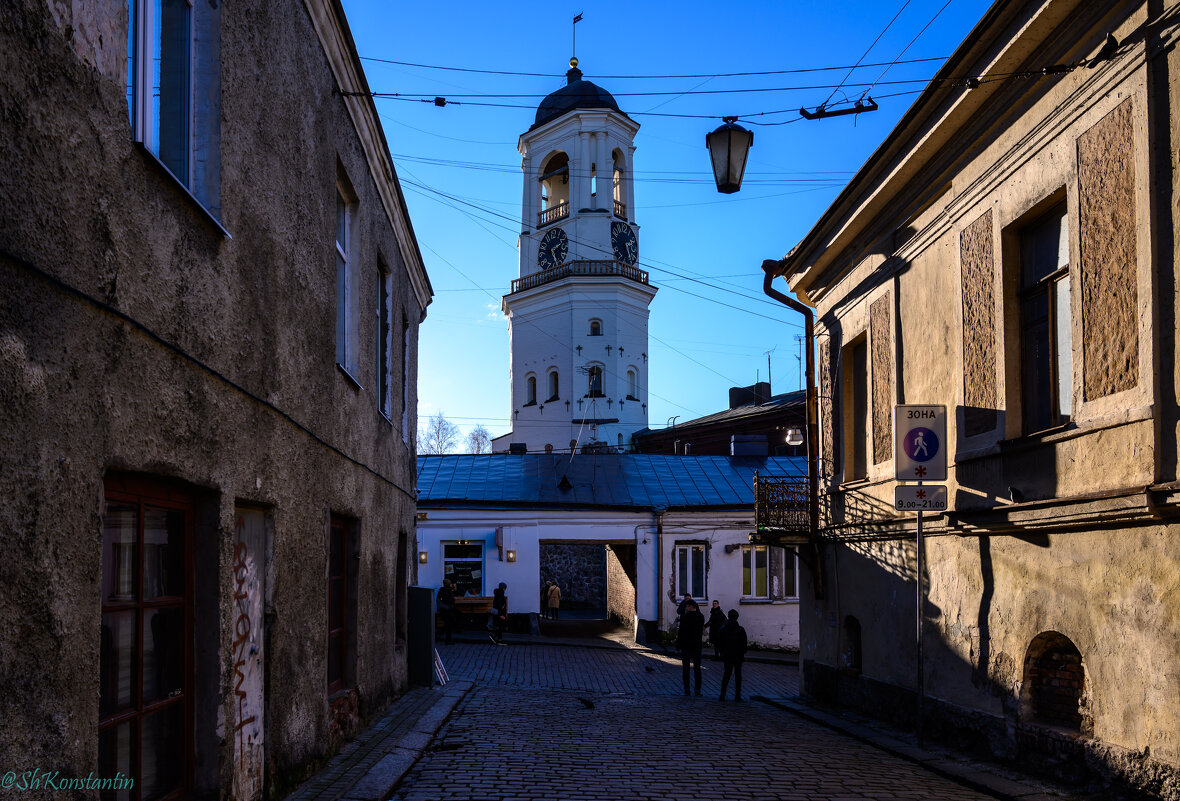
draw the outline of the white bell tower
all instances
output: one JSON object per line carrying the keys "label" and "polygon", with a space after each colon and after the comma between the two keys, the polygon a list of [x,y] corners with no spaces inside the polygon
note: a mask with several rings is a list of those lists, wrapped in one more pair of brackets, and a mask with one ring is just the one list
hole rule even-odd
{"label": "white bell tower", "polygon": [[648,385],[648,307],[656,292],[638,263],[638,235],[633,198],[633,139],[640,126],[621,111],[610,93],[584,79],[573,57],[565,86],[546,97],[537,110],[535,123],[519,140],[524,180],[518,276],[501,305],[509,321],[512,432],[493,441],[494,452],[524,446],[528,452],[567,452],[589,446],[628,450],[631,434],[647,427]]}

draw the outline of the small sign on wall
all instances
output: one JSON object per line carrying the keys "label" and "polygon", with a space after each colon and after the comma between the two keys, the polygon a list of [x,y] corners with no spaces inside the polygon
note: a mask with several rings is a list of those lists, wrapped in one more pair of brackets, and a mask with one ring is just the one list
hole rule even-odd
{"label": "small sign on wall", "polygon": [[946,405],[896,405],[894,411],[894,445],[895,479],[899,481],[945,481],[947,477],[946,432]]}

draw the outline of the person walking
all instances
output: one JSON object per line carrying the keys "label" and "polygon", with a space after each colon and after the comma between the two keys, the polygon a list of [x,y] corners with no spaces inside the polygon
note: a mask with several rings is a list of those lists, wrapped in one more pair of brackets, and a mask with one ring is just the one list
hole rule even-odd
{"label": "person walking", "polygon": [[681,653],[683,689],[686,696],[690,694],[689,680],[690,664],[694,669],[694,691],[697,696],[701,696],[702,672],[701,662],[702,638],[705,621],[695,602],[690,599],[685,605],[684,611],[681,615],[677,635],[677,645]]}
{"label": "person walking", "polygon": [[731,673],[734,679],[735,701],[742,701],[741,692],[741,666],[748,647],[748,643],[746,631],[738,622],[739,613],[735,610],[730,610],[728,614],[728,620],[721,632],[721,654],[724,665],[721,687],[720,700],[725,701]]}
{"label": "person walking", "polygon": [[506,595],[507,584],[502,581],[494,591],[490,616],[489,627],[492,631],[490,638],[494,645],[504,645],[503,639],[507,624],[508,605]]}
{"label": "person walking", "polygon": [[727,621],[726,615],[721,608],[718,600],[713,600],[707,624],[709,641],[714,650],[714,660],[718,662],[721,658],[721,632]]}
{"label": "person walking", "polygon": [[453,633],[456,623],[457,611],[455,605],[455,595],[451,579],[444,579],[442,588],[437,592],[436,603],[437,611],[443,624],[446,644],[453,644]]}
{"label": "person walking", "polygon": [[549,589],[547,601],[548,607],[549,617],[554,620],[559,619],[559,611],[561,595],[561,591],[559,585],[554,581]]}

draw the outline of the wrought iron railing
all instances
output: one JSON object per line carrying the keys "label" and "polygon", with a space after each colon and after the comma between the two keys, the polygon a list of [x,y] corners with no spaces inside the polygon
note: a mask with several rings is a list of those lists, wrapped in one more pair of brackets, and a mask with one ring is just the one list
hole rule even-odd
{"label": "wrought iron railing", "polygon": [[645,285],[649,283],[647,272],[621,262],[610,260],[586,260],[568,262],[557,267],[528,275],[512,281],[511,292],[514,293],[529,289],[571,276],[619,276]]}
{"label": "wrought iron railing", "polygon": [[614,200],[613,204],[614,206],[614,215],[626,221],[626,204],[618,200]]}
{"label": "wrought iron railing", "polygon": [[759,538],[772,539],[786,537],[806,537],[810,534],[811,520],[809,505],[809,485],[806,476],[782,477],[762,477],[755,475],[754,480],[755,510],[755,524]]}
{"label": "wrought iron railing", "polygon": [[568,202],[563,202],[555,206],[543,210],[538,213],[538,227],[543,227],[569,216],[569,206]]}

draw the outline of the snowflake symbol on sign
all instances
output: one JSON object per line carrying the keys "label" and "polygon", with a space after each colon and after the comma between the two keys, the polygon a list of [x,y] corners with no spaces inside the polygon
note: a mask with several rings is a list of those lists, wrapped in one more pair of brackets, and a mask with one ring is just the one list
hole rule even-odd
{"label": "snowflake symbol on sign", "polygon": [[926,499],[926,492],[922,489],[918,489],[915,496],[919,499]]}
{"label": "snowflake symbol on sign", "polygon": [[926,475],[927,471],[926,467],[922,465],[918,465],[914,470],[915,475],[920,478]]}

